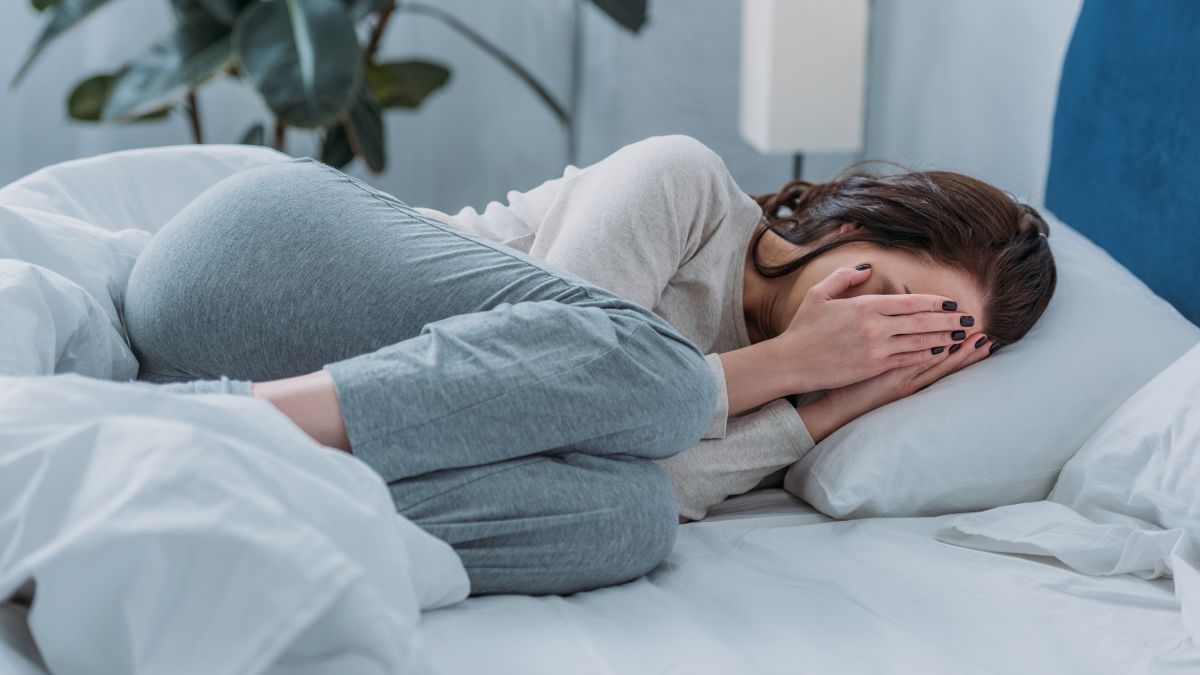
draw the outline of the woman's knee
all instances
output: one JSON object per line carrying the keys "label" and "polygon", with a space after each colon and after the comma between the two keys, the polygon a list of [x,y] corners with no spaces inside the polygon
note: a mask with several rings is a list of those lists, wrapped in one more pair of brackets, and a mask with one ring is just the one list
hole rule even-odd
{"label": "woman's knee", "polygon": [[[627,582],[648,573],[672,551],[679,519],[676,500],[669,480],[653,462],[631,457],[599,457],[574,453],[526,464],[519,474],[527,496],[513,503],[469,506],[456,503],[448,506],[454,515],[425,513],[439,508],[426,502],[415,508],[400,510],[434,534],[444,538],[460,553],[471,579],[473,594],[519,593],[564,595]],[[490,511],[486,524],[462,523],[464,510]],[[512,481],[517,473],[496,473],[499,482]],[[471,490],[484,490],[476,481]]]}
{"label": "woman's knee", "polygon": [[716,380],[706,359],[694,345],[681,336],[666,322],[656,315],[646,320],[631,336],[626,346],[629,358],[638,364],[638,371],[645,375],[638,382],[630,382],[630,389],[644,399],[643,409],[657,413],[649,423],[652,428],[652,447],[638,448],[638,455],[655,459],[666,458],[693,446],[701,437],[711,420],[717,401]]}
{"label": "woman's knee", "polygon": [[678,525],[678,509],[672,486],[663,472],[650,461],[636,458],[604,458],[614,467],[598,490],[593,490],[594,502],[580,512],[585,516],[573,548],[577,552],[573,573],[563,579],[564,587],[561,593],[582,591],[626,582],[647,574],[666,558],[673,547]]}

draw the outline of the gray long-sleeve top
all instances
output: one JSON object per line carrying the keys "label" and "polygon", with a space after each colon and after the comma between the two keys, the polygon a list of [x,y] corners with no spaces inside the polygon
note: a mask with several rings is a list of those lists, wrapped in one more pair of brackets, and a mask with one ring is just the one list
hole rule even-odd
{"label": "gray long-sleeve top", "polygon": [[418,209],[426,215],[533,255],[656,312],[704,352],[718,384],[718,403],[703,439],[692,448],[658,463],[675,485],[681,517],[702,519],[709,508],[726,498],[755,488],[763,479],[799,460],[815,443],[790,402],[782,398],[740,416],[730,417],[724,373],[718,354],[750,345],[743,310],[743,284],[748,244],[762,212],[757,203],[737,186],[722,160],[702,143],[685,136],[664,136],[639,141],[584,169],[568,167],[563,175],[526,192],[509,192],[507,204],[492,202],[480,213],[468,207],[451,216],[431,209]]}

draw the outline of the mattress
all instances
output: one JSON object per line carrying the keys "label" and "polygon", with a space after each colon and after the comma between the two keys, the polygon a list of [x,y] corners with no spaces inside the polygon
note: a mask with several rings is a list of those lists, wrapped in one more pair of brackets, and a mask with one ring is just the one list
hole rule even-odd
{"label": "mattress", "polygon": [[690,673],[1087,673],[1200,672],[1200,651],[1189,641],[1169,579],[1147,581],[1128,575],[1101,579],[1078,574],[1049,559],[975,551],[938,542],[934,535],[948,517],[833,521],[780,490],[763,490],[726,501],[706,520],[681,526],[673,553],[649,576],[621,586],[563,597],[484,596],[425,614],[422,623],[423,648],[436,671],[444,673],[539,674]]}

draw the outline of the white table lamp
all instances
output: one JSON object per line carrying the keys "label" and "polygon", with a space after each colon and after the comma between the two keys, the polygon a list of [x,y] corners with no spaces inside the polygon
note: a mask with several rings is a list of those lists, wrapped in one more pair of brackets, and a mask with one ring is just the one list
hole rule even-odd
{"label": "white table lamp", "polygon": [[795,157],[794,177],[799,179],[803,152],[855,152],[862,148],[867,46],[868,0],[742,0],[740,104],[740,132],[747,141],[762,153],[791,152]]}

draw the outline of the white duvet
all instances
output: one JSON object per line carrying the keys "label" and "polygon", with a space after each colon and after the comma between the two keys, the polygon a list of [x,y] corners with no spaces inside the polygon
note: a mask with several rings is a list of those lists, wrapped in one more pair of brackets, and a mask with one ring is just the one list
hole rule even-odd
{"label": "white duvet", "polygon": [[178,395],[119,381],[136,375],[136,364],[121,331],[118,308],[130,265],[151,233],[204,188],[239,169],[283,159],[269,150],[230,147],[140,150],[59,165],[0,190],[0,539],[0,598],[33,605],[26,616],[19,603],[0,605],[0,672],[109,673],[403,673],[425,671],[416,629],[421,610],[457,602],[467,595],[468,580],[454,551],[395,513],[386,487],[375,473],[353,457],[318,446],[271,406],[247,397]]}

